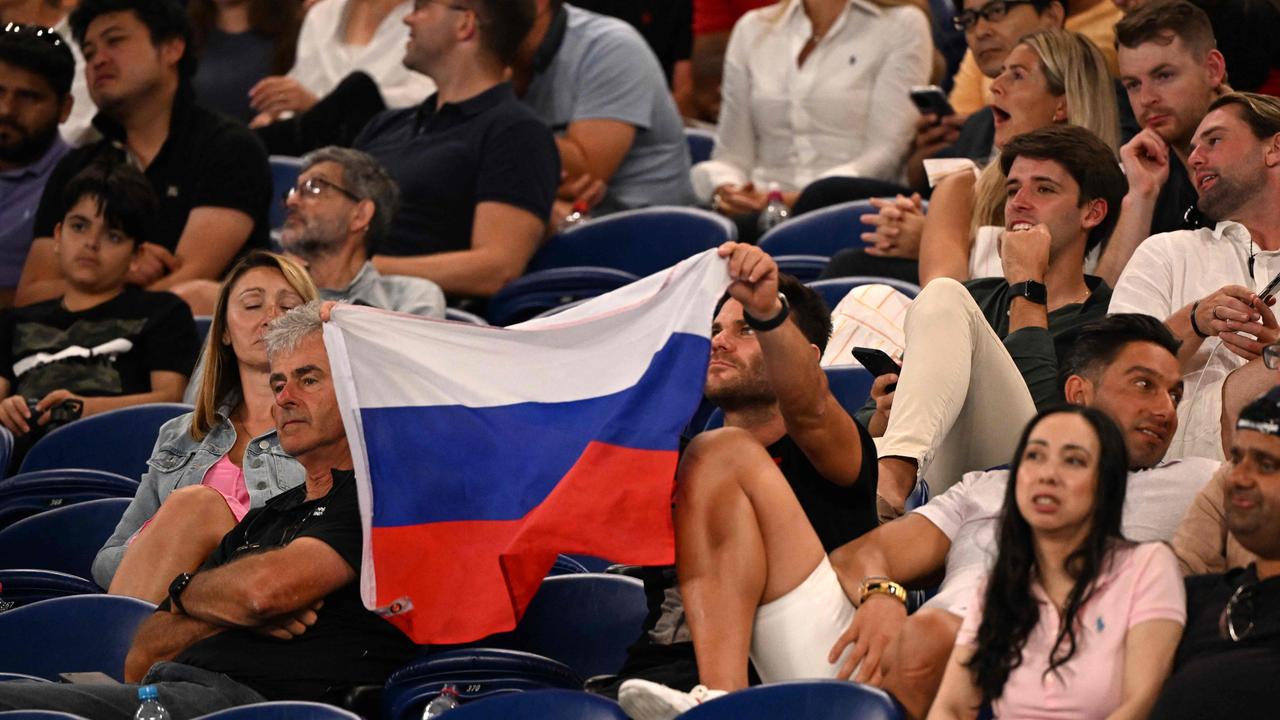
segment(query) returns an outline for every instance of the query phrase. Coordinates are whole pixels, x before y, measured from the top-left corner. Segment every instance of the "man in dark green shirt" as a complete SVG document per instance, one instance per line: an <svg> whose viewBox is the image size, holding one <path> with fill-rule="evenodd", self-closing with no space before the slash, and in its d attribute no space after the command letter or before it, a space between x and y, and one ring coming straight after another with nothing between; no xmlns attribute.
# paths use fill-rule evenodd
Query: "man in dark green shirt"
<svg viewBox="0 0 1280 720"><path fill-rule="evenodd" d="M1084 256L1110 234L1127 186L1113 152L1095 135L1079 127L1055 125L1017 137L1003 151L999 160L1006 177L1005 233L1000 241L1004 278L985 278L961 284L947 278L932 281L912 304L905 321L906 349L901 377L881 376L873 390L867 426L877 437L882 518L899 515L919 475L926 478L933 493L943 492L964 473L1008 463L1023 426L1040 407L1059 401L1058 360L1081 324L1104 317L1112 290L1099 278L1083 274ZM896 393L885 392L890 382L897 382Z"/></svg>

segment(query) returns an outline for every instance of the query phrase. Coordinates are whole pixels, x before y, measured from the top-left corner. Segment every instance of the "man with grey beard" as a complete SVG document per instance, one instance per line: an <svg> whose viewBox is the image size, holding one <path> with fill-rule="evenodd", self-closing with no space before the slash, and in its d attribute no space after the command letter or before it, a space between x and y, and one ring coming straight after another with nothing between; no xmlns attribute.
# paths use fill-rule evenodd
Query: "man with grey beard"
<svg viewBox="0 0 1280 720"><path fill-rule="evenodd" d="M1182 343L1179 359L1189 394L1179 409L1180 427L1167 459L1195 456L1223 459L1223 418L1231 418L1243 403L1232 399L1243 395L1251 398L1273 383L1260 358L1264 347L1280 339L1280 328L1266 298L1258 296L1280 270L1280 179L1280 99L1251 93L1228 93L1212 103L1194 136L1187 162L1198 197L1197 207L1208 216L1222 219L1215 227L1158 234L1142 242L1120 276L1108 312L1139 312L1161 319ZM1263 388L1241 390L1251 376L1265 382Z"/></svg>
<svg viewBox="0 0 1280 720"><path fill-rule="evenodd" d="M307 267L323 298L430 317L444 317L444 293L436 283L422 278L379 274L368 258L386 233L398 200L398 190L395 182L376 160L361 151L330 146L315 151L303 157L303 168L296 185L284 198L287 215L279 237L284 250L300 259Z"/></svg>

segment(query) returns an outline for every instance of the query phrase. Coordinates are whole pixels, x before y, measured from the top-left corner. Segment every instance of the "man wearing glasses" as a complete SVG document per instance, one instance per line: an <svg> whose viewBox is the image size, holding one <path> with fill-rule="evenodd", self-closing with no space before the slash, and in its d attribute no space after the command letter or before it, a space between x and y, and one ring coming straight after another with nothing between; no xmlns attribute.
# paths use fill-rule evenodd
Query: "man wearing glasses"
<svg viewBox="0 0 1280 720"><path fill-rule="evenodd" d="M1257 559L1246 567L1236 567L1224 573L1187 578L1187 623L1175 661L1175 668L1151 717L1175 720L1215 717L1264 718L1275 717L1275 679L1280 676L1280 542L1280 388L1274 388L1242 410L1231 448L1231 470L1223 479L1226 527L1245 549L1255 554Z"/></svg>
<svg viewBox="0 0 1280 720"><path fill-rule="evenodd" d="M323 341L319 301L296 308L273 322L264 338L271 367L269 382L276 402L272 409L281 444L306 470L306 482L250 511L226 536L198 572L176 576L169 588L169 598L139 626L124 665L125 682L155 685L162 705L176 718L190 718L230 707L274 700L337 701L353 685L381 685L390 673L411 658L417 649L397 628L363 607L358 584L362 550L362 532L351 455L334 390L329 360ZM73 685L38 682L0 682L0 709L53 709L93 718L129 720L138 707L138 685L107 684Z"/></svg>
<svg viewBox="0 0 1280 720"><path fill-rule="evenodd" d="M382 273L431 279L453 297L488 297L521 274L543 239L560 175L560 163L552 133L535 115L518 102L505 74L534 18L533 0L415 0L414 10L404 19L411 31L404 58L405 66L434 78L439 90L418 107L388 111L373 118L355 141L355 147L373 156L399 185L402 200L385 239L378 246L372 263Z"/></svg>
<svg viewBox="0 0 1280 720"><path fill-rule="evenodd" d="M10 306L31 243L35 214L43 189L56 164L70 148L59 136L59 124L67 119L74 104L70 91L75 70L75 61L68 45L53 30L33 25L8 24L0 28L0 306Z"/></svg>

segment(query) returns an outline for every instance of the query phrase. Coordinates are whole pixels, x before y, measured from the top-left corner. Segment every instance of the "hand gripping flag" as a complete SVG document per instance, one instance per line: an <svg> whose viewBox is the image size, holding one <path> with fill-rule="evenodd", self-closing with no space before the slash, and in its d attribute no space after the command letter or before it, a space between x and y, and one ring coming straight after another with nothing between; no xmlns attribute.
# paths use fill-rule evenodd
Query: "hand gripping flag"
<svg viewBox="0 0 1280 720"><path fill-rule="evenodd" d="M353 454L364 532L361 592L364 601L420 643L462 643L514 628L556 556L560 552L589 554L631 564L667 564L674 560L671 508L679 435L700 402L709 354L712 313L729 283L725 261L710 250L676 266L554 316L504 329L428 320L368 308L337 306L323 329L343 419Z"/></svg>

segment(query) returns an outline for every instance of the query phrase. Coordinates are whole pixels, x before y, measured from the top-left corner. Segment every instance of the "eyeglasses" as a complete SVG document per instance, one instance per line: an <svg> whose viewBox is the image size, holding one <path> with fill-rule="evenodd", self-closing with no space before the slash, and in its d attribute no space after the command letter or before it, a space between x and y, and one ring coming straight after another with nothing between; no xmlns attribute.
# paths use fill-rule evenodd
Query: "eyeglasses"
<svg viewBox="0 0 1280 720"><path fill-rule="evenodd" d="M969 10L956 15L953 19L954 28L959 31L967 31L973 28L980 17L990 22L999 22L1004 19L1010 7L1022 4L1030 4L1034 0L994 0L975 10Z"/></svg>
<svg viewBox="0 0 1280 720"><path fill-rule="evenodd" d="M1264 347L1263 352L1263 362L1266 367L1273 370L1280 369L1280 343L1275 343Z"/></svg>
<svg viewBox="0 0 1280 720"><path fill-rule="evenodd" d="M328 181L316 177L312 177L305 180L295 187L290 188L282 195L282 200L287 203L295 193L300 194L304 197L314 198L318 196L327 188L339 193L354 202L361 202L360 198L348 190Z"/></svg>
<svg viewBox="0 0 1280 720"><path fill-rule="evenodd" d="M37 39L55 48L67 46L65 42L57 32L49 28L37 25L29 25L11 22L6 24L0 31L4 35L15 35L19 37Z"/></svg>
<svg viewBox="0 0 1280 720"><path fill-rule="evenodd" d="M1219 620L1219 629L1222 638L1237 642L1249 636L1254 628L1254 613L1255 607L1254 600L1255 584L1249 584L1238 587L1229 600Z"/></svg>

